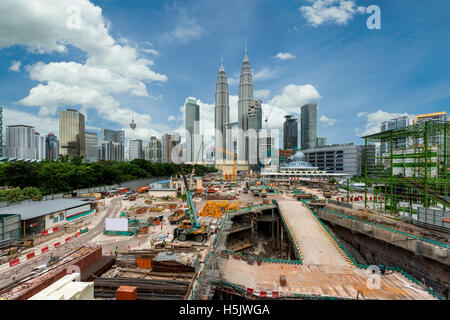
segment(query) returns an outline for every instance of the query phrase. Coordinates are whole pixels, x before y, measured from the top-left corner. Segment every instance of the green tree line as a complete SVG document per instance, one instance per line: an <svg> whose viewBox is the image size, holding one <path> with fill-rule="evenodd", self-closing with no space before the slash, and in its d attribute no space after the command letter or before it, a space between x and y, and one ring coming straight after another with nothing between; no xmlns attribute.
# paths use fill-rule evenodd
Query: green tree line
<svg viewBox="0 0 450 320"><path fill-rule="evenodd" d="M0 185L5 187L14 188L20 188L23 192L30 200L30 189L27 189L28 194L24 192L27 187L34 187L43 195L53 194L97 186L117 184L130 180L146 178L180 175L181 173L180 165L169 163L154 163L141 159L136 159L130 162L102 161L91 163L83 163L81 157L75 157L71 160L66 156L60 156L59 160L46 160L39 162L32 163L21 161L0 164ZM202 176L210 172L216 172L217 169L195 164L195 175ZM193 165L184 165L185 173L188 174L192 172ZM15 194L20 192L16 189Z"/></svg>

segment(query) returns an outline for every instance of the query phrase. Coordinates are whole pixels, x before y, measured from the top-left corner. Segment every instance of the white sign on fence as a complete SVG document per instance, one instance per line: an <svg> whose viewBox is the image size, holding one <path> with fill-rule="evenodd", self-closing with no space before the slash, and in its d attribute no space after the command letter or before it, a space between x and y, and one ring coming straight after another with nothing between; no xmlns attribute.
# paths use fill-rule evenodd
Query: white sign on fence
<svg viewBox="0 0 450 320"><path fill-rule="evenodd" d="M105 227L106 231L128 231L128 219L124 218L106 218L105 223Z"/></svg>

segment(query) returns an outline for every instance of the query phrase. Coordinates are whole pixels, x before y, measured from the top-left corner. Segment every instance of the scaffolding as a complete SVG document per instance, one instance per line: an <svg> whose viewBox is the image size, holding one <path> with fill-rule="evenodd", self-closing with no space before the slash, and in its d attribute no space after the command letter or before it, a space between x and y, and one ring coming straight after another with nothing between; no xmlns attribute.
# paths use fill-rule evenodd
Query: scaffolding
<svg viewBox="0 0 450 320"><path fill-rule="evenodd" d="M369 201L372 201L372 209L382 209L391 213L407 212L411 214L417 213L418 207L436 207L445 210L449 207L449 186L450 182L449 173L449 149L448 122L426 121L403 128L381 132L364 137L365 141L363 169L363 174L365 207L369 208ZM368 198L368 188L372 190L372 195Z"/></svg>

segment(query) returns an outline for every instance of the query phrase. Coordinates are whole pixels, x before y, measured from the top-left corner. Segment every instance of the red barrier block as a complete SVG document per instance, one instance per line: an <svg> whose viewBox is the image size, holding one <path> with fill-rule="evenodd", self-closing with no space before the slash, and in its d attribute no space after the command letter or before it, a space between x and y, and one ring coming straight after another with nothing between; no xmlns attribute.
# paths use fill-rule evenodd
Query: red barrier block
<svg viewBox="0 0 450 320"><path fill-rule="evenodd" d="M58 227L56 227L52 229L54 233L55 232L58 231Z"/></svg>
<svg viewBox="0 0 450 320"><path fill-rule="evenodd" d="M253 288L247 288L247 292L250 294L253 294L253 290L254 292Z"/></svg>
<svg viewBox="0 0 450 320"><path fill-rule="evenodd" d="M48 252L49 250L48 246L43 248L42 249L42 253Z"/></svg>
<svg viewBox="0 0 450 320"><path fill-rule="evenodd" d="M260 297L266 297L267 295L266 291L260 291Z"/></svg>
<svg viewBox="0 0 450 320"><path fill-rule="evenodd" d="M54 244L54 246L55 248L59 246L60 246L60 242L58 242Z"/></svg>
<svg viewBox="0 0 450 320"><path fill-rule="evenodd" d="M27 260L29 260L35 257L35 253L33 252L26 255Z"/></svg>
<svg viewBox="0 0 450 320"><path fill-rule="evenodd" d="M66 243L70 241L72 239L69 237L65 239L65 241Z"/></svg>
<svg viewBox="0 0 450 320"><path fill-rule="evenodd" d="M80 232L78 232L75 234L75 238L77 238L80 234Z"/></svg>
<svg viewBox="0 0 450 320"><path fill-rule="evenodd" d="M43 232L42 231L42 236L48 235L48 230L47 230Z"/></svg>
<svg viewBox="0 0 450 320"><path fill-rule="evenodd" d="M275 291L272 292L272 297L276 298L279 297L279 293Z"/></svg>
<svg viewBox="0 0 450 320"><path fill-rule="evenodd" d="M10 261L9 260L10 267L12 267L19 264L20 262L20 261L18 258Z"/></svg>

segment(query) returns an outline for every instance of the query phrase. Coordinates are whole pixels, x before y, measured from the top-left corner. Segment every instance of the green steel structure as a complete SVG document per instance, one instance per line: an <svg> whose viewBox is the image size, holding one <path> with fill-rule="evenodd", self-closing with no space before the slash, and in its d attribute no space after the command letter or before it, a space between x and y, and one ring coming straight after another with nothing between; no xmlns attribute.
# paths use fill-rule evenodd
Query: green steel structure
<svg viewBox="0 0 450 320"><path fill-rule="evenodd" d="M393 213L401 211L414 213L416 204L424 207L437 206L445 209L450 207L449 198L449 186L450 182L449 167L449 141L448 122L427 121L398 129L386 131L363 137L365 141L365 146L362 179L359 180L365 183L365 206L387 210ZM372 189L374 196L367 197L368 188ZM369 202L371 197L372 202L371 207Z"/></svg>

